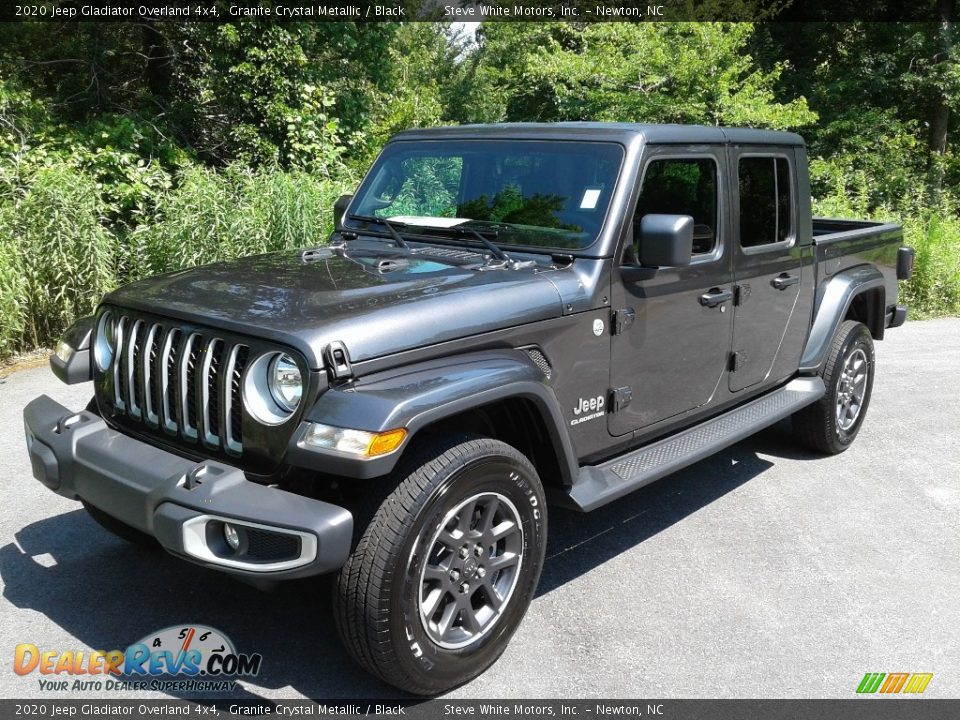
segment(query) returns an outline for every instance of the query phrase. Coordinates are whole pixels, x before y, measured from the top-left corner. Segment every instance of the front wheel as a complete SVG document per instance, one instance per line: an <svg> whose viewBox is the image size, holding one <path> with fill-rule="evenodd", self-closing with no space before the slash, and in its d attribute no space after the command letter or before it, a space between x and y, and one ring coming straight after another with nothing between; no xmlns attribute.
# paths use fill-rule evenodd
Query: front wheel
<svg viewBox="0 0 960 720"><path fill-rule="evenodd" d="M865 324L847 319L839 327L833 341L822 375L826 390L825 396L817 402L797 412L793 417L794 429L802 442L813 449L829 454L837 454L847 449L857 436L867 411L872 391L875 361L873 340Z"/></svg>
<svg viewBox="0 0 960 720"><path fill-rule="evenodd" d="M497 660L520 623L536 589L544 559L546 532L545 497L537 473L526 457L507 444L488 438L462 438L454 440L439 440L425 446L398 469L399 486L383 501L339 576L335 594L336 623L344 645L361 666L396 687L415 694L435 695L473 679Z"/></svg>

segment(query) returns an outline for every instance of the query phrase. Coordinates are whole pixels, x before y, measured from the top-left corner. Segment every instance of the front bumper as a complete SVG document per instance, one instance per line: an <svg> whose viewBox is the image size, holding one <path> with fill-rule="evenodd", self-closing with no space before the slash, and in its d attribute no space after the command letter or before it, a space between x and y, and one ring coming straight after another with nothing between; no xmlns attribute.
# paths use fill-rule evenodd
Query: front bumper
<svg viewBox="0 0 960 720"><path fill-rule="evenodd" d="M352 514L341 507L248 481L241 470L213 460L194 462L111 429L98 415L87 411L74 413L44 395L28 404L23 413L29 453L34 476L51 490L71 499L81 499L121 521L156 538L166 550L191 562L243 576L267 580L289 579L333 571L345 564L350 550L353 527ZM223 525L228 523L238 530L239 544L235 550L224 541Z"/></svg>

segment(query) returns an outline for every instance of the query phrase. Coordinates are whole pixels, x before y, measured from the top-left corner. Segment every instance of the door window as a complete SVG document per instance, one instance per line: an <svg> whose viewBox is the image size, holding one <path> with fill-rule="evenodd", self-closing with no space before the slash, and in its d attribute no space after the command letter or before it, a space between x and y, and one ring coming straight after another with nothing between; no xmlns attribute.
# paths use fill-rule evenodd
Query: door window
<svg viewBox="0 0 960 720"><path fill-rule="evenodd" d="M739 222L741 247L749 248L789 241L792 234L792 196L790 166L786 158L767 156L749 156L740 158L738 166L739 205L740 209Z"/></svg>
<svg viewBox="0 0 960 720"><path fill-rule="evenodd" d="M694 221L693 256L711 254L717 245L718 207L717 163L711 158L655 159L647 167L635 217L638 222L647 214L672 214L693 216Z"/></svg>

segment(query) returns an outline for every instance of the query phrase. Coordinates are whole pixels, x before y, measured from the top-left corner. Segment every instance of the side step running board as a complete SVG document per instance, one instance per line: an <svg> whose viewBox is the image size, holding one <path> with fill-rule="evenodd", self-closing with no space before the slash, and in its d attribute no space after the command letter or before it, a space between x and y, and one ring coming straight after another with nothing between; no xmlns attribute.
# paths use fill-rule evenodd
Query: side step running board
<svg viewBox="0 0 960 720"><path fill-rule="evenodd" d="M621 497L651 482L707 457L790 415L797 410L818 400L826 393L824 385L820 377L805 377L796 379L779 389L674 435L596 466L584 466L568 495L575 507L584 511L592 510Z"/></svg>

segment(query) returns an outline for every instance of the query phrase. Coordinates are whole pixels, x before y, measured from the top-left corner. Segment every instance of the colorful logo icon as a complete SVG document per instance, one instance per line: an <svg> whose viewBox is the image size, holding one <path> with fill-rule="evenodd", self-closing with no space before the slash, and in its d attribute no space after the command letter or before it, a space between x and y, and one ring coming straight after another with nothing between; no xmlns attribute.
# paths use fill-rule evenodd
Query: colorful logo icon
<svg viewBox="0 0 960 720"><path fill-rule="evenodd" d="M186 677L191 684L187 689L230 690L235 678L256 676L261 669L262 655L258 653L239 653L230 639L216 628L200 625L182 625L169 627L149 635L121 650L98 651L42 649L31 643L17 644L14 654L14 673L23 676L38 673L41 690L162 689L159 678ZM56 678L74 676L73 684Z"/></svg>
<svg viewBox="0 0 960 720"><path fill-rule="evenodd" d="M221 632L212 627L198 626L173 626L152 634L129 646L124 655L123 674L128 675L189 675L231 675L254 676L258 674L262 658L259 654L245 654L237 653L231 641Z"/></svg>
<svg viewBox="0 0 960 720"><path fill-rule="evenodd" d="M885 694L920 694L924 692L933 677L933 673L866 673L860 683L856 692L860 694L872 694L876 693Z"/></svg>

